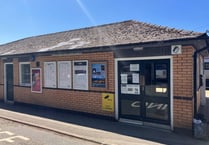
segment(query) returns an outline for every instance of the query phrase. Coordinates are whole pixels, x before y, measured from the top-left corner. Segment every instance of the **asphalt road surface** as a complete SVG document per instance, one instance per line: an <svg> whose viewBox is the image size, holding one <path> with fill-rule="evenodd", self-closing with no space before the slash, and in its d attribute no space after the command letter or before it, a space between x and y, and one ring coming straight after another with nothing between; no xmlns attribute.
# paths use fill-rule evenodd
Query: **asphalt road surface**
<svg viewBox="0 0 209 145"><path fill-rule="evenodd" d="M50 131L37 128L10 121L6 120L0 118L0 145L98 145L95 143L91 142L75 138L63 135L58 134Z"/></svg>

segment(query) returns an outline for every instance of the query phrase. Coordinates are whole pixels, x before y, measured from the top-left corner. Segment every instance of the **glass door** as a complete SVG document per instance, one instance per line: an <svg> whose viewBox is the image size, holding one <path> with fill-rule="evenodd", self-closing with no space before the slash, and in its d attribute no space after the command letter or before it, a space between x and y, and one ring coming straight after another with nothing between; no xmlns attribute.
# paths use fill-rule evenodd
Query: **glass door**
<svg viewBox="0 0 209 145"><path fill-rule="evenodd" d="M157 60L155 61L144 61L142 67L143 65L143 69L142 76L144 78L143 89L144 106L143 111L143 120L146 121L153 122L157 122L165 124L169 124L170 122L170 61L168 60Z"/></svg>
<svg viewBox="0 0 209 145"><path fill-rule="evenodd" d="M118 84L119 106L119 117L122 118L138 120L143 121L161 123L166 124L170 124L170 59L165 59L161 60L145 60L123 61L118 61Z"/></svg>
<svg viewBox="0 0 209 145"><path fill-rule="evenodd" d="M139 120L141 119L141 112L142 98L140 90L140 79L139 81L140 73L140 64L136 61L120 61L118 64L118 77L119 103L119 113L121 118L123 118Z"/></svg>

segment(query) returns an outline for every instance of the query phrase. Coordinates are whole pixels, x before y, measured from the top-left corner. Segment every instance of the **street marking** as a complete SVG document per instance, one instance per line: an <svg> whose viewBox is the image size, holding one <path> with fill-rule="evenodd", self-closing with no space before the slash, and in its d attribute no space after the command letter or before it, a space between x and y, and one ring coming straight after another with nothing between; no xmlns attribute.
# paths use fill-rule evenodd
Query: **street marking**
<svg viewBox="0 0 209 145"><path fill-rule="evenodd" d="M1 132L0 133L1 134L6 134L12 136L10 135L14 135L14 133L7 131L3 131Z"/></svg>
<svg viewBox="0 0 209 145"><path fill-rule="evenodd" d="M21 139L26 141L31 140L29 138L22 136L12 136L14 137L3 138L5 139L0 139L0 142L6 141L7 142L13 143L15 141L12 139L18 139L16 138Z"/></svg>

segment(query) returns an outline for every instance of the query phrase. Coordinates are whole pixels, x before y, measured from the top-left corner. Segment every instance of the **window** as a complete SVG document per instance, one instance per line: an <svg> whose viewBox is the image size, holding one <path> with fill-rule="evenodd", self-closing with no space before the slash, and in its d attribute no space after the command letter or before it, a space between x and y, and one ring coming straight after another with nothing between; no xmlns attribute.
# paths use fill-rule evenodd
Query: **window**
<svg viewBox="0 0 209 145"><path fill-rule="evenodd" d="M209 70L209 62L205 62L204 64L204 68L205 70Z"/></svg>
<svg viewBox="0 0 209 145"><path fill-rule="evenodd" d="M30 77L30 63L20 63L19 66L20 70L19 68L20 72L20 85L23 86L30 86L31 85L30 80L31 80Z"/></svg>

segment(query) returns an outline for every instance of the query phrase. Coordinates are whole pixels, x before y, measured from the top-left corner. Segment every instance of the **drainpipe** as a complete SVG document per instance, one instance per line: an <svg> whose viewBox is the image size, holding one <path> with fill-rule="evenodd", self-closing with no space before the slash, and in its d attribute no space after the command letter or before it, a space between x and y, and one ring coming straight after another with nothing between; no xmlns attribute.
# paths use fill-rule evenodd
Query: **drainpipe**
<svg viewBox="0 0 209 145"><path fill-rule="evenodd" d="M197 55L201 52L207 50L209 50L209 44L207 39L205 39L206 41L206 45L207 43L206 47L204 47L195 51L193 55L193 69L194 67L193 74L193 82L194 80L193 85L193 89L194 103L194 118L197 114L197 92L196 94L197 90Z"/></svg>

